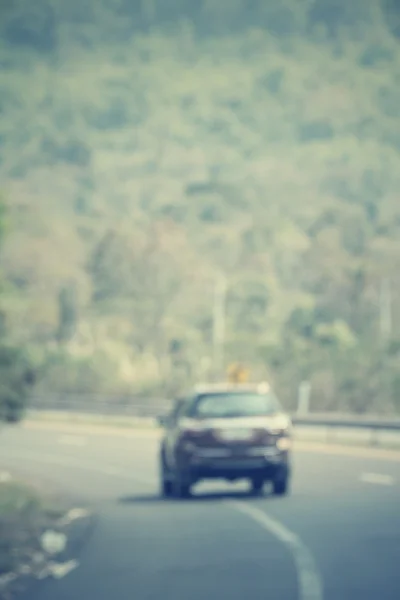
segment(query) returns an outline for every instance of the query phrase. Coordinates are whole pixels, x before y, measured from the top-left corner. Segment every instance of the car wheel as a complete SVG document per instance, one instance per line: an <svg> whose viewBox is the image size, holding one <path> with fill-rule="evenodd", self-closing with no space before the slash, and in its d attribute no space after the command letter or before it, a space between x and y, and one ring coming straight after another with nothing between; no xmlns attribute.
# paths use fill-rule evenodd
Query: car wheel
<svg viewBox="0 0 400 600"><path fill-rule="evenodd" d="M191 494L191 486L188 484L179 479L178 479L174 481L173 486L173 493L174 497L182 499L187 498L189 498Z"/></svg>
<svg viewBox="0 0 400 600"><path fill-rule="evenodd" d="M263 491L264 485L264 480L259 478L255 478L251 480L251 494L254 495L261 495Z"/></svg>
<svg viewBox="0 0 400 600"><path fill-rule="evenodd" d="M285 478L280 478L273 481L273 493L280 496L287 495L289 491L289 486L290 482L289 477L283 477Z"/></svg>
<svg viewBox="0 0 400 600"><path fill-rule="evenodd" d="M172 482L166 479L162 479L161 484L161 495L166 498L171 497L173 493L173 489Z"/></svg>
<svg viewBox="0 0 400 600"><path fill-rule="evenodd" d="M173 483L170 478L168 478L167 474L167 470L164 459L162 456L160 463L160 480L161 495L165 498L173 496Z"/></svg>

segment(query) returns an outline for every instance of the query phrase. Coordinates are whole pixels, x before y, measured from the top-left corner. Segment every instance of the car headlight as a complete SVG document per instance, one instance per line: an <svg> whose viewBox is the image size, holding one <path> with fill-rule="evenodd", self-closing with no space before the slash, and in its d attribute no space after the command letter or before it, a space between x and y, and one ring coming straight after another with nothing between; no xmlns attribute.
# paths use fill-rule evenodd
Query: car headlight
<svg viewBox="0 0 400 600"><path fill-rule="evenodd" d="M268 433L274 438L274 443L277 449L281 451L286 451L290 449L292 444L292 429L291 422L287 419L282 419L276 424L277 426L268 429Z"/></svg>
<svg viewBox="0 0 400 600"><path fill-rule="evenodd" d="M287 435L286 435L279 437L276 442L276 446L279 450L284 451L288 450L291 448L292 442L291 438Z"/></svg>

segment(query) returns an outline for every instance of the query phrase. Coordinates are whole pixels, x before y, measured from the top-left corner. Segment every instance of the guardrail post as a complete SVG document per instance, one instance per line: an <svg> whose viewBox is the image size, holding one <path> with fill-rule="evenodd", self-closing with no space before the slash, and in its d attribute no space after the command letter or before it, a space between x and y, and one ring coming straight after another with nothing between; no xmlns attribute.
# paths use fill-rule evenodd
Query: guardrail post
<svg viewBox="0 0 400 600"><path fill-rule="evenodd" d="M298 396L297 415L300 416L305 416L309 414L309 405L310 401L311 385L309 381L302 381L299 386L298 392Z"/></svg>

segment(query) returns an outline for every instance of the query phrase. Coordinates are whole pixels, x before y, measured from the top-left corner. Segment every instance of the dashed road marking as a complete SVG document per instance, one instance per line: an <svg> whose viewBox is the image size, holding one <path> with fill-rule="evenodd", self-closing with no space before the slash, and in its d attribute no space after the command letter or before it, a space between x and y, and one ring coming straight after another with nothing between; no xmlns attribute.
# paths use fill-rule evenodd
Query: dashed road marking
<svg viewBox="0 0 400 600"><path fill-rule="evenodd" d="M393 477L389 475L380 474L376 473L362 473L360 476L360 481L364 483L389 486L394 485L395 481Z"/></svg>
<svg viewBox="0 0 400 600"><path fill-rule="evenodd" d="M130 481L135 481L142 484L149 485L154 485L154 480L136 473L132 474L121 468L108 464L104 464L100 466L80 461L74 460L68 457L43 455L30 453L28 457L28 460L36 463L50 464L56 466L87 471L94 473L111 476ZM13 458L27 460L26 455L13 452Z"/></svg>
<svg viewBox="0 0 400 600"><path fill-rule="evenodd" d="M314 560L310 552L298 536L291 531L278 521L269 516L261 510L249 504L238 501L228 501L225 503L245 514L255 521L289 548L294 560L298 578L299 596L299 600L323 600L323 591L322 584L318 570Z"/></svg>

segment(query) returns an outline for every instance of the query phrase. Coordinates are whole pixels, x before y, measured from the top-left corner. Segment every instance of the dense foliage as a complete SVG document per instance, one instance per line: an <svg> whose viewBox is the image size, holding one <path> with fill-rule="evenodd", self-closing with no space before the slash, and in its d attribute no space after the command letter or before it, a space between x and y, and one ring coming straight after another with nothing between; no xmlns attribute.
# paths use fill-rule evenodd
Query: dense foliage
<svg viewBox="0 0 400 600"><path fill-rule="evenodd" d="M21 418L24 410L29 390L34 383L35 375L33 367L26 352L11 342L8 335L7 320L7 316L0 306L0 421L15 422ZM4 234L5 211L0 198L0 244ZM0 281L0 295L4 295L4 282Z"/></svg>
<svg viewBox="0 0 400 600"><path fill-rule="evenodd" d="M15 338L31 348L43 365L42 387L50 391L155 391L209 376L213 369L213 296L217 281L226 280L225 362L241 361L250 366L254 377L270 376L289 407L294 405L299 381L311 379L313 409L389 411L400 406L400 11L395 0L218 0L35 0L11 0L0 3L0 171L10 210L12 231L3 250L3 269L10 290L2 302Z"/></svg>

